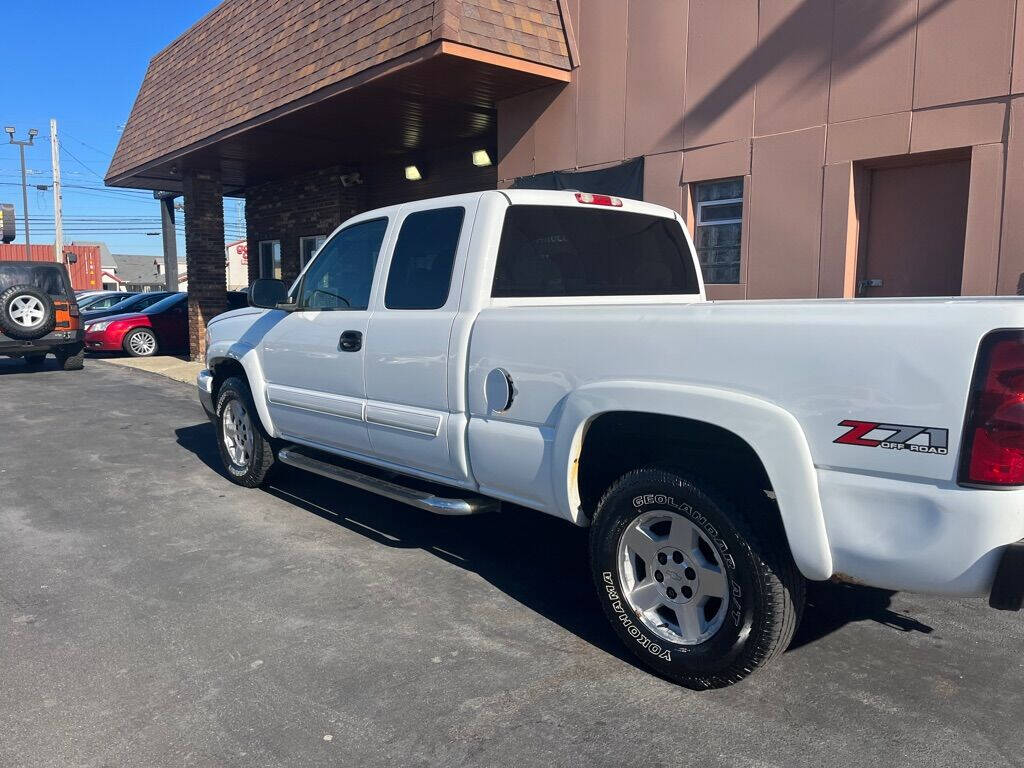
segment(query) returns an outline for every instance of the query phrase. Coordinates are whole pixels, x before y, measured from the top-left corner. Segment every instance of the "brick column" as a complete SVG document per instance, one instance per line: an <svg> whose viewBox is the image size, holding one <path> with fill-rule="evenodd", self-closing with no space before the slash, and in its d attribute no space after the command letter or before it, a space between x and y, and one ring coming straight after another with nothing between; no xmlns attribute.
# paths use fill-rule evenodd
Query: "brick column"
<svg viewBox="0 0 1024 768"><path fill-rule="evenodd" d="M222 183L218 174L200 171L188 171L183 180L188 294L190 352L192 361L205 360L205 334L207 320L226 310L226 270Z"/></svg>

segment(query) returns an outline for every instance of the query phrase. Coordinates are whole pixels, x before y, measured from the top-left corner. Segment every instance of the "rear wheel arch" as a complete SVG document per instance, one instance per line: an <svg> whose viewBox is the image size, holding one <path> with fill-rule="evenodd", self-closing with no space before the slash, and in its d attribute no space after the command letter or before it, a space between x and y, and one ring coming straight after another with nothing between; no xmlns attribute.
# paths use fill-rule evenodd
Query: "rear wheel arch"
<svg viewBox="0 0 1024 768"><path fill-rule="evenodd" d="M773 486L761 460L754 449L739 435L715 424L687 418L635 411L608 411L597 416L585 424L581 434L577 476L577 494L583 509L593 510L609 487L625 474L643 467L660 467L664 469L685 471L689 475L703 478L716 487L736 490L740 484L746 492L760 500L771 500L774 496ZM775 504L764 506L773 511L772 524L782 531L782 521Z"/></svg>
<svg viewBox="0 0 1024 768"><path fill-rule="evenodd" d="M792 555L803 575L813 580L825 580L833 574L832 556L825 527L816 471L802 426L791 413L772 403L753 396L715 388L662 382L624 380L590 384L573 391L564 403L553 443L554 466L564 468L553 475L555 500L561 515L586 526L593 511L593 488L602 484L592 478L604 479L613 472L588 464L596 455L602 437L629 460L612 467L627 472L643 466L661 466L698 474L710 474L712 483L730 491L742 473L768 481L761 489L776 497L760 496L781 520ZM734 471L723 476L724 467L711 465L712 472L699 471L709 465L702 451L681 451L699 459L697 471L678 462L678 443L699 445L707 438L716 452L731 450L739 463L724 465ZM650 440L658 451L633 440L633 454L614 443L620 441L614 426L616 420L627 419L625 437L663 433L663 439ZM673 450L661 450L663 443Z"/></svg>

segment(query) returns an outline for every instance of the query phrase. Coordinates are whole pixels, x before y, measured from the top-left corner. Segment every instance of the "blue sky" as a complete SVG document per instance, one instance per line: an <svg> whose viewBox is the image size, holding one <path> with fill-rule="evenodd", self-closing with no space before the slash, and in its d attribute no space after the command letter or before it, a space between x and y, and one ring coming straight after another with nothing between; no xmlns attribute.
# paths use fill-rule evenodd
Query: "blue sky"
<svg viewBox="0 0 1024 768"><path fill-rule="evenodd" d="M216 0L179 0L169 3L152 0L105 0L98 2L55 0L49 3L29 2L4 4L3 41L0 45L0 126L15 125L22 140L30 127L40 130L35 146L27 149L27 166L31 170L29 196L32 243L53 243L53 191L37 191L32 185L52 183L48 121L56 117L61 145L61 166L64 195L65 241L104 240L115 253L161 254L161 238L145 232L159 232L159 207L150 192L103 189L102 181L150 58L218 4ZM19 217L19 243L24 241L21 225L22 203L18 150L0 133L0 202L14 203ZM243 214L233 199L225 203L227 238L233 239ZM184 259L183 214L178 211L179 257Z"/></svg>

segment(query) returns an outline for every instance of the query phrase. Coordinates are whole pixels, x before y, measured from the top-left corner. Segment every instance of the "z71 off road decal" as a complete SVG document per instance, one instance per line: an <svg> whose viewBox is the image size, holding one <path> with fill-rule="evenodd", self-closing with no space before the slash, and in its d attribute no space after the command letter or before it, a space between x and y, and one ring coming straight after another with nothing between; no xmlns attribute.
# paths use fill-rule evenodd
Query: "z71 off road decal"
<svg viewBox="0 0 1024 768"><path fill-rule="evenodd" d="M948 454L948 430L943 428L892 424L852 420L843 420L837 425L849 429L833 441L839 444L894 450L907 450L912 452L942 455Z"/></svg>

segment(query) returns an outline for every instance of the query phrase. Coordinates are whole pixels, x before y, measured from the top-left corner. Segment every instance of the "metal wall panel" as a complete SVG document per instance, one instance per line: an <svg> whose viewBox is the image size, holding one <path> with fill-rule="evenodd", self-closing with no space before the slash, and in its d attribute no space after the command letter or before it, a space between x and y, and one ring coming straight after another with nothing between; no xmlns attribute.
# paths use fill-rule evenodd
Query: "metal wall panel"
<svg viewBox="0 0 1024 768"><path fill-rule="evenodd" d="M908 110L912 107L917 9L918 0L835 0L834 36L829 108L829 121L835 122Z"/></svg>
<svg viewBox="0 0 1024 768"><path fill-rule="evenodd" d="M685 82L684 143L687 148L751 137L753 122L755 85L762 73L760 61L756 55L758 20L758 0L690 0L687 45L687 68Z"/></svg>
<svg viewBox="0 0 1024 768"><path fill-rule="evenodd" d="M919 14L915 76L914 107L918 108L1005 95L1009 94L1014 28L1015 0L921 0Z"/></svg>
<svg viewBox="0 0 1024 768"><path fill-rule="evenodd" d="M654 0L639 2L634 1L628 4L625 122L625 153L627 157L679 150L682 146L684 85L685 75L688 0Z"/></svg>
<svg viewBox="0 0 1024 768"><path fill-rule="evenodd" d="M581 56L587 63L578 73L579 90L578 140L578 165L586 165L616 161L624 158L625 79L627 3L620 0L586 0L582 5L578 32L580 39Z"/></svg>

